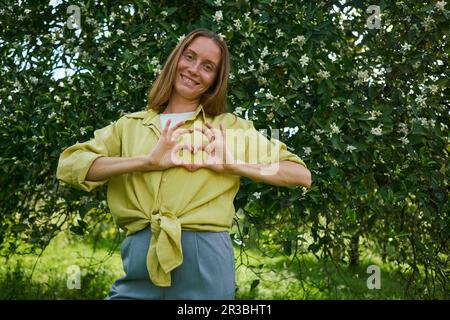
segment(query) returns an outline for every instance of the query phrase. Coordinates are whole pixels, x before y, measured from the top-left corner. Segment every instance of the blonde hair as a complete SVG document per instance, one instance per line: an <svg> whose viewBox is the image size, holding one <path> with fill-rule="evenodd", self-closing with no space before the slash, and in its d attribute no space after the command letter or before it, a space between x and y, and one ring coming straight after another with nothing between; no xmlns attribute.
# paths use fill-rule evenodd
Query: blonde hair
<svg viewBox="0 0 450 320"><path fill-rule="evenodd" d="M206 113L212 115L217 115L226 112L226 100L228 81L230 66L230 61L228 48L224 40L214 32L204 28L200 28L192 31L181 41L176 46L167 59L161 72L153 84L148 94L147 110L154 109L160 113L164 111L172 93L174 81L176 77L176 71L179 59L184 51L194 39L200 36L206 37L214 40L221 50L221 62L215 80L208 90L201 96L200 101Z"/></svg>

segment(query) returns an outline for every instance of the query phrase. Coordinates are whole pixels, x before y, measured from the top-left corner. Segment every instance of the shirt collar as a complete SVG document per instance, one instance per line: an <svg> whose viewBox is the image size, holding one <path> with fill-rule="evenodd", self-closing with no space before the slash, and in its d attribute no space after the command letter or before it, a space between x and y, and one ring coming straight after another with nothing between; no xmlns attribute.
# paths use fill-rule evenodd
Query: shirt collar
<svg viewBox="0 0 450 320"><path fill-rule="evenodd" d="M160 114L155 110L151 108L146 115L144 117L142 123L145 125L152 125L160 129L159 117L156 117ZM202 104L199 104L193 115L186 119L186 121L193 121L197 119L200 115L202 118L203 122L207 122L207 117L206 113Z"/></svg>

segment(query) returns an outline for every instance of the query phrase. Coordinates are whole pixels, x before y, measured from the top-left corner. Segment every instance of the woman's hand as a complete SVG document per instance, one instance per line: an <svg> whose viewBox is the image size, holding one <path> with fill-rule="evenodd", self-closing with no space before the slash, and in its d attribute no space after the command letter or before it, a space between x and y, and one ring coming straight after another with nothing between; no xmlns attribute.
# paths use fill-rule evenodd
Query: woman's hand
<svg viewBox="0 0 450 320"><path fill-rule="evenodd" d="M190 170L196 170L199 168L207 168L215 171L221 173L232 173L234 166L235 162L233 157L227 148L225 131L221 123L218 129L213 128L209 123L205 123L206 127L201 129L197 128L195 129L201 132L208 138L209 142L208 144L194 147L194 153L200 150L206 151L207 155L207 159L203 163L197 164L195 163L190 166Z"/></svg>
<svg viewBox="0 0 450 320"><path fill-rule="evenodd" d="M172 128L170 128L170 124L171 120L169 119L166 123L156 146L150 154L145 157L148 169L151 170L162 170L177 166L184 166L189 169L190 164L184 162L177 157L176 153L183 148L193 152L193 147L192 147L186 143L178 143L177 139L180 135L193 132L193 129L179 129L186 121L181 121Z"/></svg>

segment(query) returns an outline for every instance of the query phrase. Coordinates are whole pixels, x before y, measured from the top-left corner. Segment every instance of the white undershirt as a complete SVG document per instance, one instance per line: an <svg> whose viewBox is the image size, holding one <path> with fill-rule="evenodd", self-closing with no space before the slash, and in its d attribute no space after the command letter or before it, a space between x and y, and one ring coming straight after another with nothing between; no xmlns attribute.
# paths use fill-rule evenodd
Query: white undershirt
<svg viewBox="0 0 450 320"><path fill-rule="evenodd" d="M165 113L167 114L160 113L160 121L161 129L163 130L166 124L166 123L169 119L171 120L170 127L171 128L175 125L181 121L188 119L190 117L195 114L195 110L191 112L175 113Z"/></svg>

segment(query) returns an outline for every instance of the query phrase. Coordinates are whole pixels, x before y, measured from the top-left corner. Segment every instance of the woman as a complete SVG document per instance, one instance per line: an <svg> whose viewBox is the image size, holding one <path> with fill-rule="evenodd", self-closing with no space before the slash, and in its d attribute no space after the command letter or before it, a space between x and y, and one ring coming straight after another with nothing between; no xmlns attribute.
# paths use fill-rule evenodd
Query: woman
<svg viewBox="0 0 450 320"><path fill-rule="evenodd" d="M61 154L57 172L58 178L74 186L87 191L108 182L107 200L112 214L117 224L128 232L122 246L122 257L126 275L113 284L106 299L235 299L234 257L229 232L235 212L233 200L239 189L240 176L279 186L311 185L311 175L302 160L287 150L285 145L276 140L269 141L256 130L251 122L225 112L225 104L229 66L229 52L222 38L207 29L198 29L193 31L180 42L170 55L149 93L147 110L126 115L110 125L95 132L92 140L69 147ZM255 151L252 147L258 144L271 147L270 153L261 147L255 160ZM238 138L238 144L230 146Z"/></svg>

